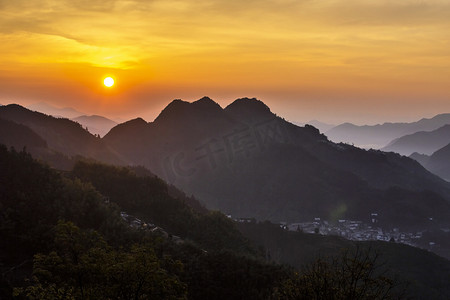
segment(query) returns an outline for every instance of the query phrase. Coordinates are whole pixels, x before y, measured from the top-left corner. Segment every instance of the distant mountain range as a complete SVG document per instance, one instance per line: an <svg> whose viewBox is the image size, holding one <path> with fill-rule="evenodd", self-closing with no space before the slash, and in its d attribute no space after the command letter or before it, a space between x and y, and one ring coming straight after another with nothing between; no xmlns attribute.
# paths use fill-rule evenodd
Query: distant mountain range
<svg viewBox="0 0 450 300"><path fill-rule="evenodd" d="M433 153L430 157L426 164L426 167L434 173L440 176L448 181L450 181L450 144L449 144L444 147Z"/></svg>
<svg viewBox="0 0 450 300"><path fill-rule="evenodd" d="M39 112L56 117L61 117L70 119L85 115L85 113L81 112L69 107L61 108L56 107L44 102L40 102L27 106L28 109Z"/></svg>
<svg viewBox="0 0 450 300"><path fill-rule="evenodd" d="M102 116L94 115L89 116L84 113L77 110L69 107L61 108L56 107L44 102L40 102L31 105L27 107L28 109L46 114L58 118L65 118L73 120L82 125L91 133L102 137L112 128L119 123Z"/></svg>
<svg viewBox="0 0 450 300"><path fill-rule="evenodd" d="M422 154L415 152L410 155L410 158L414 159L431 172L450 182L450 143L437 150L430 155Z"/></svg>
<svg viewBox="0 0 450 300"><path fill-rule="evenodd" d="M118 124L118 123L114 121L104 117L96 115L88 116L84 115L72 119L72 120L77 122L86 127L89 132L100 135L100 137L102 137L107 134L110 130L112 128Z"/></svg>
<svg viewBox="0 0 450 300"><path fill-rule="evenodd" d="M447 145L450 141L450 125L445 125L433 131L421 131L408 135L406 135L394 140L385 147L380 150L385 151L391 151L399 153L408 156L415 152L422 154L430 155L439 149Z"/></svg>
<svg viewBox="0 0 450 300"><path fill-rule="evenodd" d="M59 119L36 112L32 112L18 105L0 106L0 119L5 120L18 136L23 136L22 140L11 140L14 134L3 131L3 141L10 145L19 144L34 145L30 151L35 155L49 161L57 167L60 162L51 155L58 153L70 159L79 155L114 164L143 165L168 182L201 199L208 208L217 209L237 217L253 217L264 220L295 222L319 217L331 221L343 218L367 221L372 212L377 212L383 225L405 228L441 227L450 221L450 184L427 171L416 161L396 154L372 150L368 151L348 145L332 143L313 126L298 127L277 116L261 101L247 98L239 99L224 108L209 98L205 97L192 103L176 100L170 103L153 122L148 123L139 118L117 125L101 139L92 135L79 124L67 119Z"/></svg>
<svg viewBox="0 0 450 300"><path fill-rule="evenodd" d="M450 182L450 125L445 125L437 129L430 131L421 131L395 139L385 147L380 150L385 151L393 151L410 157L416 160L420 163L427 169L433 173ZM445 118L441 118L441 120L445 120Z"/></svg>
<svg viewBox="0 0 450 300"><path fill-rule="evenodd" d="M421 154L416 152L413 152L409 157L417 161L423 166L425 167L427 162L428 162L429 158L429 156L425 154Z"/></svg>
<svg viewBox="0 0 450 300"><path fill-rule="evenodd" d="M445 125L450 124L450 114L446 113L447 114L440 114L430 119L424 118L416 122L408 123L387 123L375 125L369 125L359 126L349 123L345 123L337 126L327 131L326 134L332 141L353 144L359 147L379 149L385 147L394 140L406 135L422 131L430 131L435 130Z"/></svg>

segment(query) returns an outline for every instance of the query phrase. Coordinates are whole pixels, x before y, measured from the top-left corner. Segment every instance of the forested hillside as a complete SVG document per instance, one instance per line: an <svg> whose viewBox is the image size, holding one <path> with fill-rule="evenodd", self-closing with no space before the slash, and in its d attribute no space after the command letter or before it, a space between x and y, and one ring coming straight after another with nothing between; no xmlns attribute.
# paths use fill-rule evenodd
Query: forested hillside
<svg viewBox="0 0 450 300"><path fill-rule="evenodd" d="M1 209L0 238L10 242L1 244L0 250L2 299L10 299L13 293L17 298L46 299L60 298L131 299L244 299L312 299L317 287L326 292L343 284L342 278L327 287L315 279L322 269L334 272L336 268L350 262L348 272L360 267L359 260L370 262L361 272L362 276L353 290L342 289L337 299L343 299L363 287L372 293L396 294L403 291L406 282L414 282L412 291L420 298L431 292L436 299L445 299L448 290L442 280L450 270L449 262L430 253L409 247L387 243L376 246L388 255L388 265L382 267L395 271L389 274L394 280L382 281L379 273L372 273L371 269L379 265L365 244L357 244L338 238L287 232L270 223L239 225L220 213L207 211L193 197L188 197L142 168L126 168L110 166L90 161L79 161L71 172L59 172L37 162L28 153L12 151L0 146L0 205ZM416 264L416 260L427 262L427 267L434 270L433 276L423 277L404 267ZM339 254L342 248L349 249L345 257ZM289 262L295 268L278 265ZM414 253L405 257L402 253Z"/></svg>

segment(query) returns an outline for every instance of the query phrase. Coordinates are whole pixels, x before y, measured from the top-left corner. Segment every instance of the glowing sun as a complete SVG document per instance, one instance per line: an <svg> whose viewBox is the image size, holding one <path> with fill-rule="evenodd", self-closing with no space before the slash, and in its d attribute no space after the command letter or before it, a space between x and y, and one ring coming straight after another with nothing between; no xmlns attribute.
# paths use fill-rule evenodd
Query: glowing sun
<svg viewBox="0 0 450 300"><path fill-rule="evenodd" d="M108 78L105 78L103 82L106 87L112 87L114 84L114 79L110 77L106 77Z"/></svg>

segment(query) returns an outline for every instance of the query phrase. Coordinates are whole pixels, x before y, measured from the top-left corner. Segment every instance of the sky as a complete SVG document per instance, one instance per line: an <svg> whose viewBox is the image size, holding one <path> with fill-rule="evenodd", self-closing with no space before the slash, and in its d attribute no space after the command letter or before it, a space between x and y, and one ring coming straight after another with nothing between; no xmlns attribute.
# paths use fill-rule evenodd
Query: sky
<svg viewBox="0 0 450 300"><path fill-rule="evenodd" d="M59 107L72 107L87 113L127 119L139 116L151 122L163 108L174 99L192 101L207 95L224 107L239 97L256 97L264 102L277 114L291 121L306 121L315 119L334 124L348 121L363 125L387 121L410 121L450 111L450 0L212 0L108 0L0 0L0 104L15 103L26 105L43 101ZM108 89L102 83L106 76L114 77L116 84Z"/></svg>

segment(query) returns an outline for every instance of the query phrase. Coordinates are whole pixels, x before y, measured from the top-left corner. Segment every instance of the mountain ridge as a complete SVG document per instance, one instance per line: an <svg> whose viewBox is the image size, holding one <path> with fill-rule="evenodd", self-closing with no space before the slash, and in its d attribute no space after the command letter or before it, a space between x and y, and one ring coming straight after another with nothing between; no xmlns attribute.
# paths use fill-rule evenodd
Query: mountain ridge
<svg viewBox="0 0 450 300"><path fill-rule="evenodd" d="M19 106L4 107L0 108L0 118L4 115L35 130L47 142L49 147L69 156L80 155L103 161L114 158L116 164L143 165L168 182L201 199L208 208L219 210L238 217L254 217L261 220L284 221L299 221L319 217L332 220L347 218L365 220L372 212L377 211L386 226L401 226L417 228L427 223L430 215L434 217L437 227L449 220L450 184L427 171L416 161L396 154L364 150L345 144L336 144L330 141L313 126L298 127L273 114L263 102L253 98L240 98L224 109L210 98L203 98L192 103L179 100L172 101L152 123L139 118L117 125L102 139L95 137L76 123L67 119L58 119L28 110ZM394 204L398 207L394 213L388 208ZM7 114L8 110L20 112Z"/></svg>
<svg viewBox="0 0 450 300"><path fill-rule="evenodd" d="M211 117L210 111L197 109L194 104L179 100L168 105L155 120L135 130L129 126L121 124L123 132L128 132L126 136L114 129L104 137L105 142L135 164L142 164L169 182L178 186L189 194L193 194L204 201L209 209L217 209L230 214L243 217L249 216L276 221L284 221L310 218L315 215L331 218L329 214L343 204L348 209L341 215L348 217L362 216L380 208L388 217L388 206L379 203L391 201L394 194L386 192L396 184L405 190L396 195L407 198L409 190L414 193L429 189L437 192L433 199L441 210L432 214L447 213L446 202L450 195L449 184L427 171L418 163L410 159L382 152L362 150L348 145L332 143L313 126L299 127L285 121L271 112L263 102L253 98L243 98L235 101L224 109L215 106ZM417 193L417 205L425 206L424 198ZM395 216L390 216L386 222L396 222ZM209 99L203 99L210 103L216 103Z"/></svg>
<svg viewBox="0 0 450 300"><path fill-rule="evenodd" d="M29 128L44 140L45 140L49 149L55 152L71 157L79 155L100 160L100 161L119 164L123 163L119 155L110 148L100 139L94 136L82 127L80 124L66 118L56 118L42 113L29 110L17 104L12 104L0 107L0 118L11 121L15 123L20 124ZM33 154L40 154L35 152Z"/></svg>

